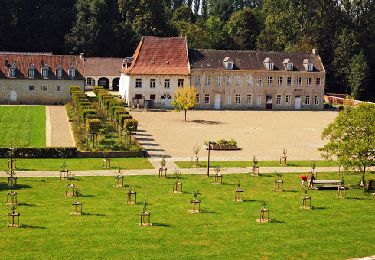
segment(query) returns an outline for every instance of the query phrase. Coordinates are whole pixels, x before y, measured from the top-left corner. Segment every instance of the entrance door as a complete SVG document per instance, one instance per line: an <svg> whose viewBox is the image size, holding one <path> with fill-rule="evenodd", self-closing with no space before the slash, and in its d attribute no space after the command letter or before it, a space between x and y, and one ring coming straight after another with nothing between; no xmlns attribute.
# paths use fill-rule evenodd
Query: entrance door
<svg viewBox="0 0 375 260"><path fill-rule="evenodd" d="M266 109L272 109L272 96L266 96Z"/></svg>
<svg viewBox="0 0 375 260"><path fill-rule="evenodd" d="M295 99L295 109L299 110L300 108L301 110L301 97L300 96L296 96Z"/></svg>
<svg viewBox="0 0 375 260"><path fill-rule="evenodd" d="M13 102L17 102L17 92L15 90L11 90L10 93L10 101Z"/></svg>
<svg viewBox="0 0 375 260"><path fill-rule="evenodd" d="M215 98L214 109L219 110L221 109L221 95L219 94L215 94Z"/></svg>

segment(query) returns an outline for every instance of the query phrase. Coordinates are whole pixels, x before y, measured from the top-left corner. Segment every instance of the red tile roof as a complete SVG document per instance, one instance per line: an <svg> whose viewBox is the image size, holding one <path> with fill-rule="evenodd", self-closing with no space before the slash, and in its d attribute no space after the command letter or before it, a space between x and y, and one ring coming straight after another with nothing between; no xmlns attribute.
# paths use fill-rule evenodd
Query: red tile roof
<svg viewBox="0 0 375 260"><path fill-rule="evenodd" d="M148 37L143 37L136 50L133 56L133 63L127 68L122 70L123 73L134 75L189 75L189 65L187 45L187 41L185 37Z"/></svg>
<svg viewBox="0 0 375 260"><path fill-rule="evenodd" d="M96 76L116 76L120 77L123 62L124 58L120 58L100 57L88 57L90 58L85 58L85 77Z"/></svg>
<svg viewBox="0 0 375 260"><path fill-rule="evenodd" d="M16 68L16 79L28 79L28 70L31 65L34 65L35 69L35 74L34 79L41 79L41 68L43 64L49 68L49 79L56 79L56 68L60 65L64 70L62 79L68 79L68 70L72 65L76 70L76 74L75 79L83 79L84 69L84 63L83 59L76 55L54 55L51 53L26 53L4 52L0 52L0 78L8 78L9 67L15 64Z"/></svg>

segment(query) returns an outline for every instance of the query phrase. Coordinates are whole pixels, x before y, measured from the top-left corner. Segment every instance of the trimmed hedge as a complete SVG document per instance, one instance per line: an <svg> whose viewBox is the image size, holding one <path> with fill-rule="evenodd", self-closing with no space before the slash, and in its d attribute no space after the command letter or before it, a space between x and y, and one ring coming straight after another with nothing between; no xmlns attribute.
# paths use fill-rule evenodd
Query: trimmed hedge
<svg viewBox="0 0 375 260"><path fill-rule="evenodd" d="M124 122L123 128L128 131L137 131L138 123L138 121L134 119L125 119Z"/></svg>
<svg viewBox="0 0 375 260"><path fill-rule="evenodd" d="M78 152L76 147L50 147L46 148L14 148L13 152L15 158L73 158L77 157ZM0 148L0 158L8 158L9 156L9 148Z"/></svg>

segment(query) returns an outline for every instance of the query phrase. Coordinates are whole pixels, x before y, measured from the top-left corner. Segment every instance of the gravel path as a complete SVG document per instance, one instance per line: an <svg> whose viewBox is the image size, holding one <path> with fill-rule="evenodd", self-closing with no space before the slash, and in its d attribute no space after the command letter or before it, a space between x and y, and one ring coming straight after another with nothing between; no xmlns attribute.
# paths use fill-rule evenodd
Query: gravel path
<svg viewBox="0 0 375 260"><path fill-rule="evenodd" d="M46 146L55 147L73 147L74 145L72 134L65 107L63 106L46 106Z"/></svg>
<svg viewBox="0 0 375 260"><path fill-rule="evenodd" d="M336 116L337 112L323 111L197 111L189 111L187 115L188 122L183 122L183 113L173 112L132 112L133 117L139 121L139 130L135 136L152 157L156 158L163 156L183 160L191 160L194 145L198 144L202 147L198 157L207 157L207 151L203 149L203 141L234 138L242 150L236 151L212 151L211 160L250 160L255 154L259 160L280 160L284 146L287 150L288 160L322 160L318 148L324 144L320 137L323 130Z"/></svg>

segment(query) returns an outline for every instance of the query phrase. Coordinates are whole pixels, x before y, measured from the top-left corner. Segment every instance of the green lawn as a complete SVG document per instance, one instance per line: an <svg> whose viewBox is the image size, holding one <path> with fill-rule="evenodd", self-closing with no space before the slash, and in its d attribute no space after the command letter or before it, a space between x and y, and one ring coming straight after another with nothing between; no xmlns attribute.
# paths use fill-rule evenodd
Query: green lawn
<svg viewBox="0 0 375 260"><path fill-rule="evenodd" d="M20 205L17 211L21 213L22 228L7 228L4 208L0 223L0 251L3 259L64 259L68 258L89 259L208 259L216 258L225 259L344 259L374 255L375 197L353 187L347 191L348 199L336 199L336 191L310 191L314 210L303 210L299 208L301 194L299 174L284 174L285 192L272 192L274 176L268 175L261 177L252 177L248 175L224 175L224 185L213 185L211 180L204 176L182 176L184 194L171 194L174 179L160 179L154 176L125 177L125 181L137 191L138 202L147 197L150 207L152 227L142 227L138 225L142 205L131 206L125 205L125 195L127 190L113 187L114 177L94 177L78 178L74 182L84 196L77 199L83 203L85 216L70 216L72 209L71 203L77 198L65 198L64 194L67 181L60 181L56 178L19 178L20 189L17 190ZM188 214L193 190L199 190L203 213L197 214ZM272 222L264 224L256 223L262 200L266 201L271 213ZM240 180L245 202L233 202L235 186ZM359 175L350 175L345 178L346 184L358 184ZM6 199L6 178L1 178L0 197ZM328 174L320 173L319 178L337 178L337 174Z"/></svg>
<svg viewBox="0 0 375 260"><path fill-rule="evenodd" d="M68 169L73 171L86 170L103 170L103 162L102 158L73 158L69 159L17 159L16 164L17 170L22 171L59 171L64 161L66 162ZM154 168L150 162L145 158L113 158L111 161L111 167L116 170L119 166L122 169L152 169ZM0 159L0 170L5 171L7 168L7 159Z"/></svg>
<svg viewBox="0 0 375 260"><path fill-rule="evenodd" d="M286 166L295 167L311 167L314 162L317 167L324 167L339 166L337 161L328 161L318 160L318 161L288 161ZM210 161L210 165L214 167L218 165L222 168L241 167L253 167L253 161ZM279 161L259 161L258 164L259 167L281 167ZM181 168L194 168L195 164L190 161L176 161L175 163ZM207 162L205 158L204 161L199 161L199 167L207 167Z"/></svg>
<svg viewBox="0 0 375 260"><path fill-rule="evenodd" d="M45 106L0 106L0 147L9 147L11 144L15 147L45 147Z"/></svg>

